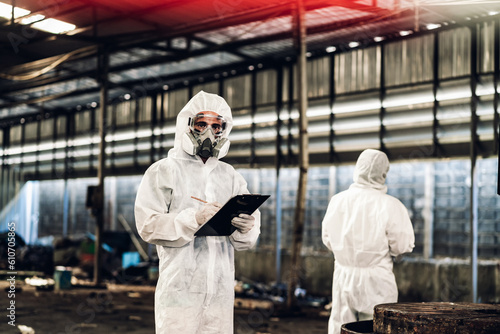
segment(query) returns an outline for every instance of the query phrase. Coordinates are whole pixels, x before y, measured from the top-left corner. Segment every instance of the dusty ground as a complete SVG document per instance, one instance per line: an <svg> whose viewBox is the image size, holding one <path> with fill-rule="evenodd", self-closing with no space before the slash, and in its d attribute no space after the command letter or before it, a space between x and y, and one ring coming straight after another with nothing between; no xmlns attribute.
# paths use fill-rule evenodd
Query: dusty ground
<svg viewBox="0 0 500 334"><path fill-rule="evenodd" d="M3 279L0 283L1 290L0 305L1 313L0 334L14 334L22 333L17 325L23 325L33 329L35 334L83 334L87 333L100 334L129 333L133 334L154 333L154 313L153 309L154 291L154 286L116 285L109 285L104 289L98 289L86 287L74 287L68 290L54 291L42 291L22 282L16 282L15 297L9 296L9 283ZM310 315L290 316L281 316L275 312L236 308L235 313L235 334L283 334L287 333L302 334L322 334L327 333L328 317L314 312L306 312ZM11 300L15 300L15 327L8 324L11 312L7 309Z"/></svg>

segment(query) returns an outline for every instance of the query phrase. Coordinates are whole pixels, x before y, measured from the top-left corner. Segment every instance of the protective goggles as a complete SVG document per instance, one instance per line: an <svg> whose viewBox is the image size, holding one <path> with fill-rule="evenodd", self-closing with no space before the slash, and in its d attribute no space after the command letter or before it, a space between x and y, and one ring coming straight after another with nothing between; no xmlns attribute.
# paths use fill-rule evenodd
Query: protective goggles
<svg viewBox="0 0 500 334"><path fill-rule="evenodd" d="M222 136L226 128L226 122L222 116L218 115L217 116L209 114L204 114L201 112L196 115L190 119L190 128L194 133L199 134L203 134L210 128L215 136L218 137Z"/></svg>

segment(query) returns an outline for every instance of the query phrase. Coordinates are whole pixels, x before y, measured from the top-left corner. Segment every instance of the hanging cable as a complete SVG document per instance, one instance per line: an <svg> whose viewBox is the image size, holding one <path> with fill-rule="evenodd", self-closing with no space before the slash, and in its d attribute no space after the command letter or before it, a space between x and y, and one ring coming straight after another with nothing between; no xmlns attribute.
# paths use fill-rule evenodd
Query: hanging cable
<svg viewBox="0 0 500 334"><path fill-rule="evenodd" d="M0 77L8 80L19 81L24 81L33 79L38 77L52 70L58 66L76 55L81 55L90 54L94 52L95 47L88 47L81 49L72 51L60 57L51 64L41 69L23 74L18 74L0 73Z"/></svg>

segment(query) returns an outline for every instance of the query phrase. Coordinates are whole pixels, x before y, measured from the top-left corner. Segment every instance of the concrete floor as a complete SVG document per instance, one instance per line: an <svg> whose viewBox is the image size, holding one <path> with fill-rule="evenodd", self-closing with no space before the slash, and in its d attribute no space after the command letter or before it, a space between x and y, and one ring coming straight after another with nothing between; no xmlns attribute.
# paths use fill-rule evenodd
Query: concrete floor
<svg viewBox="0 0 500 334"><path fill-rule="evenodd" d="M2 297L0 299L2 314L0 326L0 334L15 334L22 333L18 325L23 325L29 327L23 334L34 334L28 330L33 329L35 334L83 334L87 333L100 334L128 333L133 334L154 333L154 311L153 307L154 293L154 286L108 285L107 289L100 289L81 287L58 291L41 291L21 281L16 283L15 297L9 296L9 283L3 279L0 283ZM235 334L292 334L322 334L327 333L328 318L324 315L314 314L307 316L281 317L256 310L236 309L234 318ZM8 324L10 320L8 308L11 300L15 300L15 327Z"/></svg>

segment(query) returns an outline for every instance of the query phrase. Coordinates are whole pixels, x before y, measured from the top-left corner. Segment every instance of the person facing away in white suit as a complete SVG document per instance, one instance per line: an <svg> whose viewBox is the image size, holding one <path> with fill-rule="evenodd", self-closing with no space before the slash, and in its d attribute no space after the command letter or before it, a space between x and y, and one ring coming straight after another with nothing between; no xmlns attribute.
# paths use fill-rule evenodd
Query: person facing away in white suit
<svg viewBox="0 0 500 334"><path fill-rule="evenodd" d="M260 214L258 210L252 215L242 214L231 221L237 229L229 236L195 236L196 232L218 211L221 205L236 195L249 193L246 181L232 166L219 160L227 153L229 145L228 136L232 127L231 109L222 97L201 91L192 98L177 116L174 146L169 152L167 157L152 164L145 173L138 189L135 205L135 216L138 232L143 240L156 245L159 261L159 276L155 293L155 326L157 334L174 333L178 334L233 333L234 289L234 250L245 250L254 247L260 233ZM192 198L205 200L206 204Z"/></svg>
<svg viewBox="0 0 500 334"><path fill-rule="evenodd" d="M332 291L332 307L329 322L329 334L340 334L342 324L372 319L374 306L378 304L397 302L398 292L393 269L393 258L412 251L414 247L414 231L406 207L396 198L387 194L386 177L389 167L389 161L385 153L377 150L367 149L360 154L356 164L353 178L354 182L348 189L335 195L331 199L322 223L322 240L326 247L333 252L335 260Z"/></svg>

